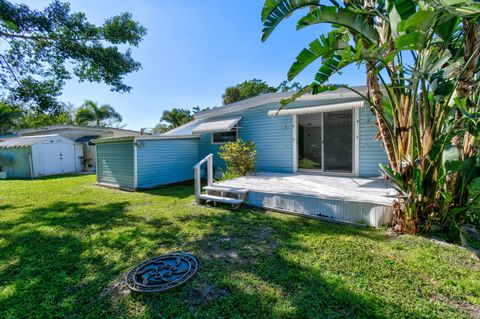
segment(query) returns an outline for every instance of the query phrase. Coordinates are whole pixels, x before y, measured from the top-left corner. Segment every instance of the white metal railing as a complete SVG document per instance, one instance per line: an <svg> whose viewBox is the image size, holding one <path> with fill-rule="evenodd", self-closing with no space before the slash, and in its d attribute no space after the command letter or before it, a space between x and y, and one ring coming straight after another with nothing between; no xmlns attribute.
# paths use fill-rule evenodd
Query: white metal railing
<svg viewBox="0 0 480 319"><path fill-rule="evenodd" d="M201 195L202 190L201 181L201 167L206 161L207 165L207 186L211 186L213 182L213 154L210 154L200 161L193 167L194 171L194 178L195 192L196 202L199 204L201 201L200 197Z"/></svg>

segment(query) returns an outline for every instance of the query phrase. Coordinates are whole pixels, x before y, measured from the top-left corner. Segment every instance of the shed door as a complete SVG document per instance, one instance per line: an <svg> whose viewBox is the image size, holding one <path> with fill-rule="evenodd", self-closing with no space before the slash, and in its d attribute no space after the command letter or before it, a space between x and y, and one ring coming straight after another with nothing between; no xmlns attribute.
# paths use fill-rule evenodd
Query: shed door
<svg viewBox="0 0 480 319"><path fill-rule="evenodd" d="M70 144L59 144L60 148L59 157L61 162L62 172L63 173L70 173L75 172L75 156L74 145Z"/></svg>
<svg viewBox="0 0 480 319"><path fill-rule="evenodd" d="M61 174L62 172L62 164L60 158L60 145L58 144L43 144L44 165L45 169L45 175Z"/></svg>
<svg viewBox="0 0 480 319"><path fill-rule="evenodd" d="M75 159L74 144L43 144L44 163L45 171L45 175L49 175L75 172Z"/></svg>

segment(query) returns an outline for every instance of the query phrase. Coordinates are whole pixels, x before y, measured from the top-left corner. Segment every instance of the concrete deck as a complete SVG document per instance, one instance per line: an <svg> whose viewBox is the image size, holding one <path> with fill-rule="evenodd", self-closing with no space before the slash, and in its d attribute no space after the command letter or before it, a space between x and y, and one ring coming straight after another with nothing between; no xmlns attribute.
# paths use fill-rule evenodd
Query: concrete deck
<svg viewBox="0 0 480 319"><path fill-rule="evenodd" d="M246 201L249 205L282 211L336 219L342 221L367 224L376 227L390 223L392 216L391 208L396 192L382 178L363 178L317 175L305 173L289 174L265 173L259 173L255 175L242 177L213 184L219 186L234 188L249 189L249 194Z"/></svg>

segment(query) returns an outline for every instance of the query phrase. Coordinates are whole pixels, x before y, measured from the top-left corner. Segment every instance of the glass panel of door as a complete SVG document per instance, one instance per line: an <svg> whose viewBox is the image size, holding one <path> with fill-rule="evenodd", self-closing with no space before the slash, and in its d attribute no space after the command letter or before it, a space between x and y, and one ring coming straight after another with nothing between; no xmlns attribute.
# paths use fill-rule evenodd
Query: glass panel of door
<svg viewBox="0 0 480 319"><path fill-rule="evenodd" d="M342 111L304 115L298 116L298 165L299 169L304 169L317 170L327 172L352 173L353 169L353 150L354 146L353 139L353 110Z"/></svg>

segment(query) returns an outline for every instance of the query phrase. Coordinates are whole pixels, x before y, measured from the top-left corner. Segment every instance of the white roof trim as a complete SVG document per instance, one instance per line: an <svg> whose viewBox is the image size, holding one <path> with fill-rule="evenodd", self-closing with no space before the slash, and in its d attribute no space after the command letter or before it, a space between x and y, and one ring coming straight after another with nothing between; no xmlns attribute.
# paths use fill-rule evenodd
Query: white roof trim
<svg viewBox="0 0 480 319"><path fill-rule="evenodd" d="M200 112L194 115L194 119L201 120L212 117L216 117L228 114L233 112L237 112L254 107L271 103L278 103L282 100L291 97L292 92L284 92L280 93L270 93L264 94L220 107ZM358 98L358 95L350 90L343 88L337 89L339 90L325 92L314 95L309 94L303 95L296 100L296 102L309 101L317 101L351 99ZM353 86L352 88L365 94L366 86Z"/></svg>
<svg viewBox="0 0 480 319"><path fill-rule="evenodd" d="M202 123L193 129L192 132L193 134L214 133L223 132L227 132L231 130L240 120L242 116L237 116L239 117L225 119L213 120Z"/></svg>
<svg viewBox="0 0 480 319"><path fill-rule="evenodd" d="M60 139L63 141L67 141L73 143L73 141L62 136L58 134L53 134L51 135L26 136L24 136L11 138L4 141L0 142L0 148L8 148L27 147L46 141L54 139Z"/></svg>
<svg viewBox="0 0 480 319"><path fill-rule="evenodd" d="M335 111L350 110L365 107L365 101L356 101L354 102L343 103L317 106L300 108L290 109L284 109L279 111L277 110L272 110L268 112L268 116L282 116L295 115L310 114Z"/></svg>

